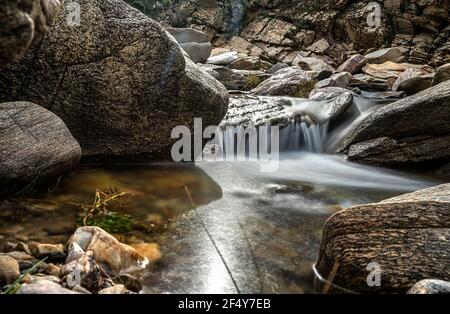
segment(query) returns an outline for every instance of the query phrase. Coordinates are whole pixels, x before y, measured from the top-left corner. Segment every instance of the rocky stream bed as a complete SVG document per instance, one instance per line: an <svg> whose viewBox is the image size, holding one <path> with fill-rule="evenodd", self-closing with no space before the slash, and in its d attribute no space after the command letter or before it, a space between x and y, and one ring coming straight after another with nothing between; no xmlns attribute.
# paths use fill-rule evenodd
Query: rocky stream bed
<svg viewBox="0 0 450 314"><path fill-rule="evenodd" d="M28 294L57 293L69 294L190 293L450 293L450 30L448 1L284 1L192 0L188 1L54 0L0 2L0 63L0 292ZM201 117L203 128L214 125L224 134L204 142L205 153L213 148L239 157L231 140L237 138L243 148L250 145L243 130L275 126L280 127L278 168L270 173L260 172L262 160L226 162L218 160L178 163L172 162L173 129L178 126L197 133L194 120ZM367 21L374 3L380 7L380 19L375 26ZM196 151L189 157L198 158L201 152Z"/></svg>

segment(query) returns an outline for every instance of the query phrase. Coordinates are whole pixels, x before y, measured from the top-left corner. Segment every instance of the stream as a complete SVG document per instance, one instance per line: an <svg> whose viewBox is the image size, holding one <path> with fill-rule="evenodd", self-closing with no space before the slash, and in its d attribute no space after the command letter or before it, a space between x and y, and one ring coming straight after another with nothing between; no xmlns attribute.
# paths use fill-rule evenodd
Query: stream
<svg viewBox="0 0 450 314"><path fill-rule="evenodd" d="M61 181L57 187L44 196L27 199L21 207L13 206L8 202L3 203L0 212L0 241L36 241L46 243L64 243L76 228L81 208L92 203L96 189L128 192L132 196L124 200L121 209L139 222L128 233L114 235L121 241L128 244L157 242L161 247L163 259L141 273L140 278L144 285L144 293L316 293L312 268L318 253L323 225L334 212L350 206L380 201L393 196L439 184L436 178L350 163L342 157L320 153L325 148L336 144L355 122L374 107L369 106L325 137L323 131L306 134L309 128L299 128L315 149L290 150L281 154L279 170L269 173L261 173L259 161L235 162L217 161L192 164L157 164L135 167L98 168L80 167ZM360 102L359 109L367 102ZM298 134L293 137L300 141Z"/></svg>

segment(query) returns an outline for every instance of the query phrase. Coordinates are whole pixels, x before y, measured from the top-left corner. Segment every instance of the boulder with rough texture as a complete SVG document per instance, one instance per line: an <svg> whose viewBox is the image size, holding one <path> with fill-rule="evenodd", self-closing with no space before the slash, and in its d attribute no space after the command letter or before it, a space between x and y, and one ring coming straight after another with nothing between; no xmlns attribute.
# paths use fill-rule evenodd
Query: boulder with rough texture
<svg viewBox="0 0 450 314"><path fill-rule="evenodd" d="M450 79L450 64L446 64L436 69L436 71L435 75L433 79L432 86L437 85L441 83Z"/></svg>
<svg viewBox="0 0 450 314"><path fill-rule="evenodd" d="M126 272L135 269L141 269L148 264L148 259L139 254L131 247L122 243L99 227L79 227L72 236L68 243L69 250L67 263L69 261L79 261L84 255L80 257L81 252L75 253L71 252L76 249L78 252L80 247L86 253L92 252L92 258L101 266L104 271L110 275L117 275L122 272Z"/></svg>
<svg viewBox="0 0 450 314"><path fill-rule="evenodd" d="M271 77L260 84L259 86L252 90L252 92L258 95L285 96L294 95L298 92L299 86L303 84L307 84L313 81L311 74L306 72L301 68L297 66L285 68L278 71Z"/></svg>
<svg viewBox="0 0 450 314"><path fill-rule="evenodd" d="M247 95L237 95L230 97L230 101L229 110L226 115L220 126L224 128L228 126L256 127L270 124L273 125L286 125L292 122L295 117L286 107L290 105L289 100L279 97L270 97Z"/></svg>
<svg viewBox="0 0 450 314"><path fill-rule="evenodd" d="M0 66L17 62L26 52L32 45L38 44L44 34L55 18L58 14L62 7L62 1L58 0L8 0L0 3L0 39Z"/></svg>
<svg viewBox="0 0 450 314"><path fill-rule="evenodd" d="M434 78L434 73L430 74L427 70L410 68L400 74L393 86L391 90L398 91L405 91L409 95L411 95L426 89L432 86L433 76Z"/></svg>
<svg viewBox="0 0 450 314"><path fill-rule="evenodd" d="M176 140L170 138L174 127L184 125L193 130L194 118L203 118L203 125L218 125L227 110L228 95L222 84L198 68L191 60L187 59L174 39L157 23L122 1L116 0L79 0L81 11L80 26L71 26L66 23L68 11L60 14L39 45L30 51L15 65L4 68L0 73L0 99L33 101L57 114L66 124L83 149L83 155L88 161L107 162L148 162L154 160L171 160L170 151Z"/></svg>
<svg viewBox="0 0 450 314"><path fill-rule="evenodd" d="M349 135L341 149L350 147L350 159L365 162L393 165L431 161L444 162L450 158L450 148L448 144L450 136L450 105L450 81L446 81L412 96L399 100L376 111L370 115Z"/></svg>
<svg viewBox="0 0 450 314"><path fill-rule="evenodd" d="M352 75L348 72L340 72L342 73L337 73L326 79L318 82L315 86L316 89L331 87L335 87L346 88L352 79Z"/></svg>
<svg viewBox="0 0 450 314"><path fill-rule="evenodd" d="M204 63L210 57L212 50L212 46L210 42L207 34L195 29L187 28L167 28L166 30L173 36L179 44L182 49L187 53L192 61L196 63Z"/></svg>
<svg viewBox="0 0 450 314"><path fill-rule="evenodd" d="M330 73L330 75L336 70L331 66L322 60L317 58L311 57L306 57L298 56L293 60L292 64L295 66L299 66L306 71L314 71L319 72L326 71Z"/></svg>
<svg viewBox="0 0 450 314"><path fill-rule="evenodd" d="M238 53L233 51L229 52L227 52L217 55L208 58L207 63L209 64L226 66L235 61L238 59Z"/></svg>
<svg viewBox="0 0 450 314"><path fill-rule="evenodd" d="M380 64L384 63L388 61L396 63L401 63L407 61L407 57L409 50L403 47L390 47L392 48L387 48L375 51L366 55L365 57L369 63L374 64Z"/></svg>
<svg viewBox="0 0 450 314"><path fill-rule="evenodd" d="M10 192L37 179L44 179L57 176L73 167L79 160L81 156L81 150L79 144L73 137L62 120L49 111L30 102L13 102L9 103L0 103L0 192Z"/></svg>
<svg viewBox="0 0 450 314"><path fill-rule="evenodd" d="M367 62L367 58L366 57L359 54L351 56L348 60L347 60L340 66L339 67L337 71L342 72L348 72L352 74L357 74Z"/></svg>
<svg viewBox="0 0 450 314"><path fill-rule="evenodd" d="M425 279L415 284L408 292L408 294L450 294L450 282L441 280L431 279Z"/></svg>
<svg viewBox="0 0 450 314"><path fill-rule="evenodd" d="M75 294L80 294L79 292L73 291L63 287L59 284L49 280L41 280L28 284L23 284L19 289L17 293L20 294Z"/></svg>
<svg viewBox="0 0 450 314"><path fill-rule="evenodd" d="M0 289L3 285L7 285L10 284L16 280L20 275L20 271L19 264L15 259L9 256L5 255L0 255Z"/></svg>
<svg viewBox="0 0 450 314"><path fill-rule="evenodd" d="M428 278L450 280L450 269L447 264L450 259L450 253L448 249L450 244L450 184L445 184L386 200L379 203L356 206L339 212L332 216L325 224L319 256L316 265L316 269L321 276L336 285L353 291L368 292L406 293L416 282ZM380 285L372 281L377 276L373 272L378 270L380 275Z"/></svg>

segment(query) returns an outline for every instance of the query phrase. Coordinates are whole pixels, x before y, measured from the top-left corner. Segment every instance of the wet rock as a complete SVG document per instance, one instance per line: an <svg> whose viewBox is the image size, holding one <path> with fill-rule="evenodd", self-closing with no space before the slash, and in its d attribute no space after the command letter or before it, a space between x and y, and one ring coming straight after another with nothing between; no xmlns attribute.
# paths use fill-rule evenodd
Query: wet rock
<svg viewBox="0 0 450 314"><path fill-rule="evenodd" d="M233 51L231 52L229 52L210 57L207 61L208 64L219 65L226 66L235 61L238 59L238 53Z"/></svg>
<svg viewBox="0 0 450 314"><path fill-rule="evenodd" d="M64 282L67 287L72 288L77 285L80 285L90 291L94 292L98 291L103 284L102 272L100 268L97 264L93 256L93 252L88 252L80 258L69 263L64 265L61 269L60 273L63 278Z"/></svg>
<svg viewBox="0 0 450 314"><path fill-rule="evenodd" d="M450 282L441 280L431 279L425 279L415 284L408 292L408 294L450 294Z"/></svg>
<svg viewBox="0 0 450 314"><path fill-rule="evenodd" d="M71 168L77 163L81 156L80 146L70 133L63 121L50 111L29 102L0 103L0 194L17 190L31 182L57 176Z"/></svg>
<svg viewBox="0 0 450 314"><path fill-rule="evenodd" d="M380 64L384 63L388 61L396 63L401 63L407 61L407 56L409 52L409 49L402 47L390 47L392 48L387 48L375 51L366 55L367 62L373 64Z"/></svg>
<svg viewBox="0 0 450 314"><path fill-rule="evenodd" d="M348 156L349 160L367 163L368 164L398 166L405 164L422 163L449 158L450 156L450 150L448 143L450 136L438 137L421 136L412 138L404 138L400 140L396 140L388 137L383 137L358 143L351 145L348 151Z"/></svg>
<svg viewBox="0 0 450 314"><path fill-rule="evenodd" d="M172 35L180 45L180 46L189 56L192 61L196 63L204 63L211 56L212 47L207 34L198 30L190 28L167 28L166 30Z"/></svg>
<svg viewBox="0 0 450 314"><path fill-rule="evenodd" d="M98 294L131 294L132 292L125 288L125 286L121 284L120 284L107 288L103 289L98 292Z"/></svg>
<svg viewBox="0 0 450 314"><path fill-rule="evenodd" d="M136 244L130 244L130 248L131 247L140 255L148 259L149 262L155 262L161 259L163 257L162 256L159 245L155 243L138 243Z"/></svg>
<svg viewBox="0 0 450 314"><path fill-rule="evenodd" d="M66 259L66 254L64 250L64 246L61 244L54 245L52 244L44 244L33 242L32 242L28 244L30 248L32 255L39 259L41 259L45 257L47 257L47 262L64 262Z"/></svg>
<svg viewBox="0 0 450 314"><path fill-rule="evenodd" d="M365 66L367 62L367 58L364 56L358 54L352 56L341 65L337 70L337 71L342 72L348 72L352 74L356 74L359 73L363 66Z"/></svg>
<svg viewBox="0 0 450 314"><path fill-rule="evenodd" d="M326 88L321 88L312 90L309 96L309 99L317 101L321 101L333 99L345 93L349 93L353 96L357 96L357 94L350 90L345 88L339 87L324 87Z"/></svg>
<svg viewBox="0 0 450 314"><path fill-rule="evenodd" d="M96 227L79 227L68 242L68 247L74 248L73 243L75 243L86 252L90 251L93 253L93 257L97 263L101 266L104 271L110 275L117 275L120 273L143 268L148 264L148 260L144 257L137 253L134 249L127 245L121 243L112 236L100 228ZM71 252L69 252L70 257Z"/></svg>
<svg viewBox="0 0 450 314"><path fill-rule="evenodd" d="M50 263L48 263L45 267L43 271L43 273L49 275L59 277L60 273L60 267L54 264Z"/></svg>
<svg viewBox="0 0 450 314"><path fill-rule="evenodd" d="M450 126L447 122L450 118L450 107L446 105L450 100L450 80L411 96L399 100L376 111L367 117L349 136L342 147L347 147L361 143L362 144L353 148L352 158L365 162L367 155L372 163L379 157L379 164L390 164L409 163L439 160L444 160L450 157L448 143L450 132ZM398 149L397 155L394 157L394 149ZM384 139L380 142L379 138L389 138L389 140ZM418 117L428 117L425 119L418 119Z"/></svg>
<svg viewBox="0 0 450 314"><path fill-rule="evenodd" d="M339 87L343 88L347 87L350 82L352 79L352 75L348 72L343 72L341 73L337 73L326 79L318 82L315 86L316 89L324 88L329 87Z"/></svg>
<svg viewBox="0 0 450 314"><path fill-rule="evenodd" d="M118 284L121 284L127 289L134 292L138 292L142 290L142 286L139 281L139 280L132 276L128 274L123 274L113 278L113 281Z"/></svg>
<svg viewBox="0 0 450 314"><path fill-rule="evenodd" d="M218 125L226 111L228 95L223 85L200 69L186 57L174 39L160 25L120 0L78 0L78 4L83 8L79 27L73 27L67 23L70 1L65 2L64 14L60 14L39 45L30 50L19 63L1 70L0 75L0 99L7 101L26 99L54 112L63 120L83 149L83 156L91 162L138 162L154 160L171 160L171 147L176 140L170 138L174 126L185 125L193 129L194 117L203 118L204 125Z"/></svg>
<svg viewBox="0 0 450 314"><path fill-rule="evenodd" d="M0 255L0 286L11 284L13 282L20 276L20 270L18 262L13 258L9 256L4 255Z"/></svg>
<svg viewBox="0 0 450 314"><path fill-rule="evenodd" d="M62 1L56 0L12 0L0 3L0 19L2 22L0 26L0 66L4 66L18 61L32 45L37 45L62 8Z"/></svg>
<svg viewBox="0 0 450 314"><path fill-rule="evenodd" d="M27 284L23 284L19 289L17 293L20 294L79 294L79 292L73 291L63 287L59 284L48 280L40 280L33 283Z"/></svg>
<svg viewBox="0 0 450 314"><path fill-rule="evenodd" d="M436 69L436 71L435 75L433 79L432 85L434 86L439 84L445 81L450 79L450 64L446 64Z"/></svg>
<svg viewBox="0 0 450 314"><path fill-rule="evenodd" d="M294 66L277 71L274 75L260 84L260 85L251 91L257 95L285 96L295 95L298 91L300 84L307 84L313 81L311 75L303 70L299 67Z"/></svg>
<svg viewBox="0 0 450 314"><path fill-rule="evenodd" d="M386 200L379 203L356 206L339 212L332 216L325 224L319 256L316 267L321 276L332 280L335 285L358 292L369 292L406 293L416 282L425 278L450 279L450 270L447 266L450 255L448 250L450 235L449 215L450 211L450 184L445 184ZM379 267L381 274L381 285L368 285L367 281L375 266ZM333 267L337 269L332 279L330 275Z"/></svg>
<svg viewBox="0 0 450 314"><path fill-rule="evenodd" d="M343 88L335 87L328 87L326 88L313 90L310 94L310 100L322 102L321 104L317 104L320 108L320 114L316 116L322 117L320 122L329 122L334 123L338 121L347 111L351 106L353 102L353 97L356 97L357 95L351 91Z"/></svg>
<svg viewBox="0 0 450 314"><path fill-rule="evenodd" d="M281 97L270 97L247 95L232 96L230 99L229 110L224 119L220 125L223 129L227 126L239 126L246 127L259 126L271 124L284 125L290 123L294 118L292 111L286 110L285 106L291 104L287 100Z"/></svg>
<svg viewBox="0 0 450 314"><path fill-rule="evenodd" d="M392 88L395 91L405 91L408 95L412 95L416 93L426 89L432 86L433 77L435 73L431 74L429 72L422 69L416 69L410 68L400 74L398 78L394 84Z"/></svg>

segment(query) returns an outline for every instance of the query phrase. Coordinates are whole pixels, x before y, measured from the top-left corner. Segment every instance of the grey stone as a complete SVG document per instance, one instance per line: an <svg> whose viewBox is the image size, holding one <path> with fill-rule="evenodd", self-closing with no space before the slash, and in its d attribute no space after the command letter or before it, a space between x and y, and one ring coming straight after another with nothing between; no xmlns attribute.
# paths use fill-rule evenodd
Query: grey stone
<svg viewBox="0 0 450 314"><path fill-rule="evenodd" d="M264 81L259 86L252 90L252 92L258 95L285 96L295 95L298 91L300 85L305 84L311 83L313 80L310 73L306 72L299 67L294 66L294 67L285 68L278 71L271 77Z"/></svg>
<svg viewBox="0 0 450 314"><path fill-rule="evenodd" d="M375 64L381 64L387 61L389 61L397 63L401 63L406 61L407 55L409 51L409 49L399 46L400 47L395 47L387 48L375 51L366 55L365 58L366 58L368 63Z"/></svg>
<svg viewBox="0 0 450 314"><path fill-rule="evenodd" d="M436 69L436 71L435 75L433 79L432 86L437 85L445 81L450 79L450 64L446 64Z"/></svg>
<svg viewBox="0 0 450 314"><path fill-rule="evenodd" d="M50 111L29 102L13 102L0 104L0 192L11 192L32 181L59 176L77 163L81 156L80 146L70 133L63 121Z"/></svg>
<svg viewBox="0 0 450 314"><path fill-rule="evenodd" d="M20 275L20 270L18 262L13 258L9 256L4 255L0 255L0 287L4 285L10 284L16 280Z"/></svg>
<svg viewBox="0 0 450 314"><path fill-rule="evenodd" d="M59 284L48 280L41 280L28 284L23 284L20 288L17 293L20 294L79 294L79 292L73 291L63 287Z"/></svg>
<svg viewBox="0 0 450 314"><path fill-rule="evenodd" d="M210 64L226 66L235 61L238 59L238 53L236 52L228 52L224 53L208 58L207 63Z"/></svg>
<svg viewBox="0 0 450 314"><path fill-rule="evenodd" d="M324 278L329 278L333 275L333 284L353 291L369 293L406 293L416 282L426 278L436 278L448 281L450 277L450 270L447 266L450 258L450 253L448 249L450 236L450 184L446 184L399 196L377 203L357 206L343 210L333 215L325 224L319 256L316 266L318 273ZM368 273L368 268L373 263L382 270L381 285L367 285ZM332 268L336 270L333 274Z"/></svg>
<svg viewBox="0 0 450 314"><path fill-rule="evenodd" d="M450 282L436 279L426 279L420 281L413 286L411 288L408 292L408 294L450 294Z"/></svg>

